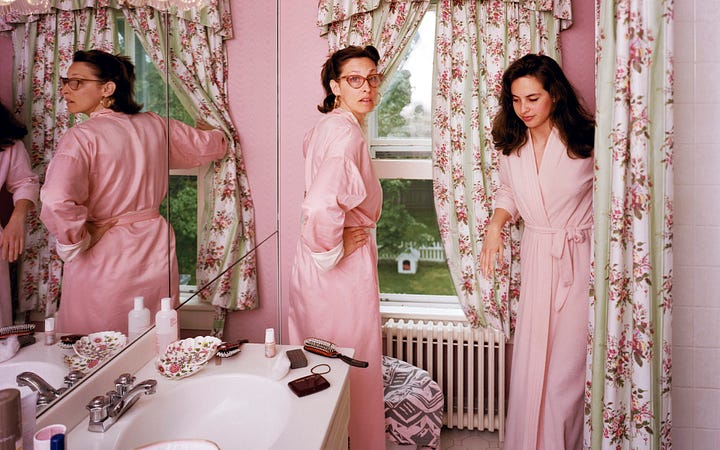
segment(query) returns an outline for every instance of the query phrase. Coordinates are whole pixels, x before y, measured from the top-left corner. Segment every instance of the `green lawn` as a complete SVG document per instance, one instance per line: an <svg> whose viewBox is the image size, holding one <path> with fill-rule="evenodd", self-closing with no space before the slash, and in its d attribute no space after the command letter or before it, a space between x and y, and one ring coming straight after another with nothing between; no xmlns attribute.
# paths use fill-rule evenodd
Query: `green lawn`
<svg viewBox="0 0 720 450"><path fill-rule="evenodd" d="M446 263L442 262L433 262L419 261L416 274L400 274L397 270L397 262L393 260L382 260L378 263L379 275L380 292L389 293L423 294L436 295L455 295L455 291L452 283Z"/></svg>

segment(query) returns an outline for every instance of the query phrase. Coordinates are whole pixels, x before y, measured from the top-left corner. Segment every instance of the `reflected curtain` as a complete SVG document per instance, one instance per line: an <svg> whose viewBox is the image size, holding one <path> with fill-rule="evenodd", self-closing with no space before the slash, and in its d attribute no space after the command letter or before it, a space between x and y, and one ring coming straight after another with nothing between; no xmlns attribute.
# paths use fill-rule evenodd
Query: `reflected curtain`
<svg viewBox="0 0 720 450"><path fill-rule="evenodd" d="M591 321L592 338L588 362L585 439L593 449L618 448L649 449L654 448L671 449L671 365L672 201L673 104L672 1L641 0L632 2L615 2L596 0L599 21L596 25L597 47L597 127L595 147L596 175L594 202L595 228L594 299Z"/></svg>
<svg viewBox="0 0 720 450"><path fill-rule="evenodd" d="M197 180L205 185L205 207L197 263L198 287L210 285L200 291L200 299L217 307L213 333L221 337L227 310L249 310L258 307L256 275L254 209L237 131L230 117L227 90L228 69L224 41L232 37L232 25L228 0L220 0L216 11L209 13L204 9L202 14L195 11L169 15L167 25L163 14L150 7L123 9L125 16L160 72L164 75L182 103L194 115L223 130L228 138L228 154L221 160L214 162L204 180Z"/></svg>
<svg viewBox="0 0 720 450"><path fill-rule="evenodd" d="M372 45L376 47L381 57L378 66L378 72L383 73L385 78L379 89L382 92L399 62L409 41L415 33L429 4L429 0L368 0L364 1L336 0L320 0L318 10L318 25L327 36L329 51L331 53L350 45Z"/></svg>
<svg viewBox="0 0 720 450"><path fill-rule="evenodd" d="M98 48L112 51L115 43L115 8L96 5L94 1L88 1L89 5L74 7L72 2L65 2L60 6L48 8L45 13L28 15L16 13L0 16L0 31L11 31L14 50L13 71L16 76L14 82L13 103L11 107L28 127L30 131L24 142L30 156L33 172L37 174L43 183L47 165L52 158L56 144L73 121L59 92L59 77L66 72L72 61L72 55L77 49ZM46 316L54 314L57 309L60 296L60 281L62 277L62 263L55 250L55 241L39 219L39 209L29 212L27 222L26 249L21 259L18 296L20 312L44 311Z"/></svg>
<svg viewBox="0 0 720 450"><path fill-rule="evenodd" d="M571 25L570 0L547 0L540 2L522 2L510 0L473 0L461 1L439 0L433 91L434 100L433 109L432 145L434 197L439 227L452 279L461 305L472 327L487 326L503 331L508 338L513 334L520 286L519 249L521 225L509 225L503 230L506 247L494 280L487 280L479 273L479 257L485 230L493 211L493 196L499 185L498 172L499 152L492 146L491 119L497 109L503 71L509 63L527 53L544 53L560 62L559 32Z"/></svg>

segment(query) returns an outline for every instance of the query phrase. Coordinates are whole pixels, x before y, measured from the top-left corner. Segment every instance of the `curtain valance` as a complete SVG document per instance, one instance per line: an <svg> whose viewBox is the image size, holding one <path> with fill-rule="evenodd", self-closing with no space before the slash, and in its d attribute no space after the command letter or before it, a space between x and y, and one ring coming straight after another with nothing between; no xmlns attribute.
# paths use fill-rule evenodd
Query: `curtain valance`
<svg viewBox="0 0 720 450"><path fill-rule="evenodd" d="M321 29L321 35L327 34L331 24L348 20L356 15L371 12L379 7L381 0L319 0L317 24ZM521 3L524 8L533 11L552 11L555 18L560 20L560 30L568 29L572 24L572 17L571 0L464 0L468 1L475 1L479 3ZM420 2L424 0L383 0L384 3L403 3Z"/></svg>
<svg viewBox="0 0 720 450"><path fill-rule="evenodd" d="M114 9L147 7L159 10L167 9L170 14L189 22L193 22L210 29L224 39L232 39L232 20L230 8L230 0L213 0L212 4L204 8L181 10L174 6L167 8L160 7L170 2L154 0L54 0L36 1L31 4L26 0L18 0L12 4L0 7L0 31L12 31L11 24L37 22L40 17L51 12L64 11L75 11L90 8L110 8Z"/></svg>

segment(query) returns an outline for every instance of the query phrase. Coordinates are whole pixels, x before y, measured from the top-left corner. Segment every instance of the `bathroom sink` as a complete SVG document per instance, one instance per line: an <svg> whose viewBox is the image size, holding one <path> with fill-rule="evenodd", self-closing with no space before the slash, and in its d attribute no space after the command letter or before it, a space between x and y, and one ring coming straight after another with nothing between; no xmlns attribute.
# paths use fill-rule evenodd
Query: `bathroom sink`
<svg viewBox="0 0 720 450"><path fill-rule="evenodd" d="M0 389L7 388L18 388L16 381L16 376L23 372L32 372L40 376L56 389L64 386L64 378L68 372L67 368L62 365L54 363L42 361L21 361L15 362L11 360L0 363Z"/></svg>
<svg viewBox="0 0 720 450"><path fill-rule="evenodd" d="M290 416L290 399L286 385L259 376L247 374L218 374L211 376L175 381L170 385L165 384L155 395L141 398L142 407L138 404L121 419L125 422L114 446L117 449L133 449L156 441L184 439L205 439L213 442L223 449L235 448L238 441L242 441L244 449L270 449L284 430Z"/></svg>

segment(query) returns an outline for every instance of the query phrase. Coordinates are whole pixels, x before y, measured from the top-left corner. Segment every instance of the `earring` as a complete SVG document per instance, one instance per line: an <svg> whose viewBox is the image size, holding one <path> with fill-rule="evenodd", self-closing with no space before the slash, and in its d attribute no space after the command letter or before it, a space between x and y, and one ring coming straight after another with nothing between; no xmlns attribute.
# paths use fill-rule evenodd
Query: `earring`
<svg viewBox="0 0 720 450"><path fill-rule="evenodd" d="M110 97L103 97L101 101L101 105L105 108L109 109L114 103L114 99Z"/></svg>
<svg viewBox="0 0 720 450"><path fill-rule="evenodd" d="M334 102L333 108L335 109L339 107L340 107L341 102L340 100L340 96L336 96Z"/></svg>

